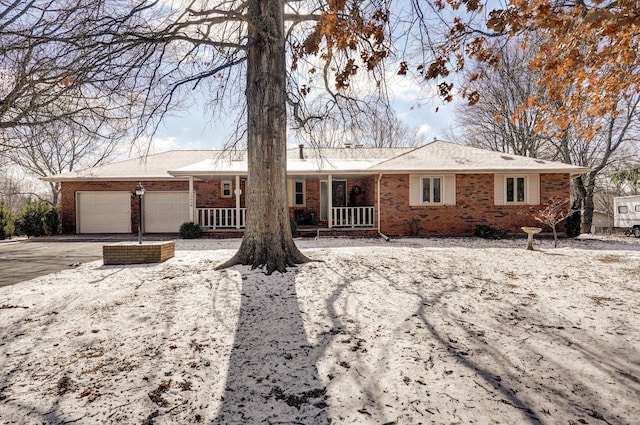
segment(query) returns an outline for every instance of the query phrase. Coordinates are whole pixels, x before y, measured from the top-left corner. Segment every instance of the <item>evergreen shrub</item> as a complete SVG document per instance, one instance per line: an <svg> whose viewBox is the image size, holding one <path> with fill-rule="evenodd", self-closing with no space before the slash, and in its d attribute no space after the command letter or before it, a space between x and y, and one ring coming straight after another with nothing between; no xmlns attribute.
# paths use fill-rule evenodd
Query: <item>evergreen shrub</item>
<svg viewBox="0 0 640 425"><path fill-rule="evenodd" d="M179 231L181 239L196 239L200 237L202 233L201 227L197 224L193 222L184 222L180 227Z"/></svg>

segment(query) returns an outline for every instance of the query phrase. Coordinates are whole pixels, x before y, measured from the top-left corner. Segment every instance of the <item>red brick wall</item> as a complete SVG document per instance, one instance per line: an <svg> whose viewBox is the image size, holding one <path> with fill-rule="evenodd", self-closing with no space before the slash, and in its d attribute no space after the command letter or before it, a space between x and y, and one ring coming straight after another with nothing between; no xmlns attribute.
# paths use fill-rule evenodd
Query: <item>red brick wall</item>
<svg viewBox="0 0 640 425"><path fill-rule="evenodd" d="M175 256L175 241L166 241L164 242L159 242L140 244L112 244L103 246L103 265L141 264L148 263L161 263Z"/></svg>
<svg viewBox="0 0 640 425"><path fill-rule="evenodd" d="M529 206L494 206L494 174L467 174L456 176L456 206L409 206L409 175L384 175L381 182L381 232L390 236L415 235L471 235L478 223L520 234L520 226L542 226L532 218L532 214L542 209L545 205ZM63 182L61 199L63 230L67 233L74 233L76 228L75 195L77 191L133 191L138 181L126 181L96 182ZM235 207L235 195L229 198L221 198L220 179L208 181L195 181L196 207ZM568 174L542 174L540 178L541 204L556 196L568 197L570 180ZM356 206L368 205L378 207L376 184L378 176L374 176L347 179L347 191L356 184L362 188L362 194L356 198ZM306 179L306 208L290 208L290 217L295 218L296 209L302 209L308 214L313 211L317 222L320 217L320 179ZM142 181L143 186L150 191L188 191L188 181L173 180L169 181ZM131 203L132 229L138 229L137 199L132 196ZM244 197L245 181L241 179L241 207L245 207ZM231 178L233 189L235 191L235 178Z"/></svg>
<svg viewBox="0 0 640 425"><path fill-rule="evenodd" d="M297 219L296 214L297 211L301 211L305 217L310 218L312 212L315 216L316 223L319 219L320 203L320 183L319 179L305 179L305 206L289 206L289 215L290 219L295 220Z"/></svg>
<svg viewBox="0 0 640 425"><path fill-rule="evenodd" d="M188 191L189 187L188 181L179 180L163 181L145 181L131 181L83 182L63 182L61 200L63 233L75 233L76 225L75 199L77 191L126 191L133 192L136 185L141 182L146 191ZM235 207L235 193L229 198L222 198L220 180L212 180L208 181L194 181L194 190L196 194L196 207L214 207L227 208ZM131 205L132 231L136 234L138 226L138 214L137 197L131 197ZM231 178L232 184L232 193L235 189L235 178ZM244 207L244 195L241 195L241 207ZM244 193L244 183L241 179L241 189Z"/></svg>
<svg viewBox="0 0 640 425"><path fill-rule="evenodd" d="M236 186L235 178L211 180L209 182L199 181L194 181L194 190L196 193L196 207L201 208L234 208L236 205L236 198L235 194ZM232 193L231 197L221 197L221 181L231 181L232 185ZM242 191L240 208L245 208L244 196L245 190L245 180L241 178L240 184L240 188ZM187 183L186 190L188 190L188 181Z"/></svg>
<svg viewBox="0 0 640 425"><path fill-rule="evenodd" d="M568 197L570 181L568 174L540 174L540 193L541 205L494 206L494 174L466 174L456 176L456 206L409 206L409 175L384 175L381 184L381 232L390 236L413 235L472 235L477 225L482 224L513 233L521 233L520 227L525 226L545 227L533 219L532 215L544 208L544 203L553 197Z"/></svg>

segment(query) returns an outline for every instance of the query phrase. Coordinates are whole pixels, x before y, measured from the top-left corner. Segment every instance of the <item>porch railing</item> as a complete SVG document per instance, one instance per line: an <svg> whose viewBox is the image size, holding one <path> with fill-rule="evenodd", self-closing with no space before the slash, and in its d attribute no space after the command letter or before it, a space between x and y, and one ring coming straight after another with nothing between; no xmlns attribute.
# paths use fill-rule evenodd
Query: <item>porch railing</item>
<svg viewBox="0 0 640 425"><path fill-rule="evenodd" d="M331 207L331 227L348 227L352 228L359 227L374 227L375 223L374 212L374 206L361 206L357 207Z"/></svg>
<svg viewBox="0 0 640 425"><path fill-rule="evenodd" d="M197 223L205 230L228 229L243 229L245 226L246 208L242 208L238 209L234 208L196 208L196 213Z"/></svg>

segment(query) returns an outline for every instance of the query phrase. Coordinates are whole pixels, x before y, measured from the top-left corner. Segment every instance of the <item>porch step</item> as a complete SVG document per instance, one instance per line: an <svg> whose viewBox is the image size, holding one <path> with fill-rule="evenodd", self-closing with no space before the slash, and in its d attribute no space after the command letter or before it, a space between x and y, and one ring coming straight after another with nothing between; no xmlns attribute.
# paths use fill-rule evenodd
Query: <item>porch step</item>
<svg viewBox="0 0 640 425"><path fill-rule="evenodd" d="M244 230L203 230L201 237L211 239L221 239L238 238L242 238L244 234Z"/></svg>
<svg viewBox="0 0 640 425"><path fill-rule="evenodd" d="M331 228L331 229L323 227L298 227L297 232L299 237L307 238L312 237L346 237L369 238L377 236L377 229L373 228Z"/></svg>

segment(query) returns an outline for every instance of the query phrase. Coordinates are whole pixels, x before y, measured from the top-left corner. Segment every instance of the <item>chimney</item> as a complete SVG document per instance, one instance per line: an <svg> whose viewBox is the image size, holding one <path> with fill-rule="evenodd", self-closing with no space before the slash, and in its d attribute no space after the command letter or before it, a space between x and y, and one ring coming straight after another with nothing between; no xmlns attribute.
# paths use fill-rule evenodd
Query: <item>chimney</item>
<svg viewBox="0 0 640 425"><path fill-rule="evenodd" d="M304 146L303 144L299 144L299 159L303 160L304 158Z"/></svg>

